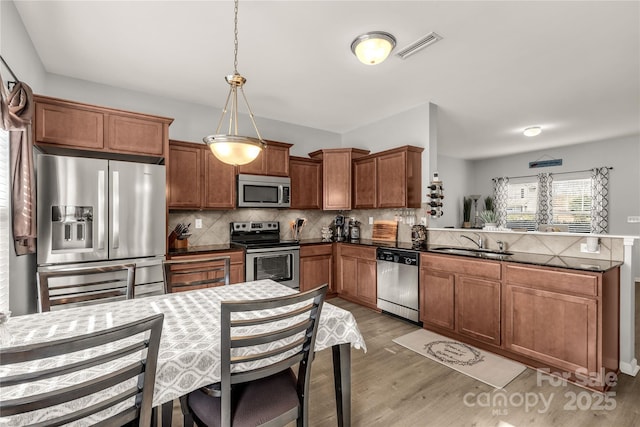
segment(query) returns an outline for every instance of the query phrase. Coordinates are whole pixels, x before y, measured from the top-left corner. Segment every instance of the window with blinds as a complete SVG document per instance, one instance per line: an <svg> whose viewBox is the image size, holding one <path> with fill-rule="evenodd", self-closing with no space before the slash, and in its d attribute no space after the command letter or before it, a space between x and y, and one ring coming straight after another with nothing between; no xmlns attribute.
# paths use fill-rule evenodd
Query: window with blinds
<svg viewBox="0 0 640 427"><path fill-rule="evenodd" d="M538 184L534 177L527 181L510 181L507 185L507 212L506 217L507 227L513 229L525 229L529 231L534 231L537 229L536 218L537 206Z"/></svg>
<svg viewBox="0 0 640 427"><path fill-rule="evenodd" d="M10 242L10 228L9 171L9 150L8 133L0 128L0 311L9 311L9 251L11 247Z"/></svg>
<svg viewBox="0 0 640 427"><path fill-rule="evenodd" d="M567 224L569 232L585 233L589 233L591 229L591 212L592 186L590 177L584 177L582 178L561 180L555 179L552 184L552 202L553 222L559 224Z"/></svg>

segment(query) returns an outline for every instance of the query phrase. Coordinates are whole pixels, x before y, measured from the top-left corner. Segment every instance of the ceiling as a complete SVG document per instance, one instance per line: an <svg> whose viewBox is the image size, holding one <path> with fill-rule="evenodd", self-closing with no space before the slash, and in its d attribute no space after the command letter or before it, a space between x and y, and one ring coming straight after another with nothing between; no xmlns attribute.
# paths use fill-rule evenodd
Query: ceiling
<svg viewBox="0 0 640 427"><path fill-rule="evenodd" d="M238 71L249 80L244 89L255 115L341 134L431 101L438 105L438 153L465 159L485 158L640 133L640 3L603 1L468 1L241 1L239 8L239 38ZM229 88L222 78L233 71L233 1L50 1L15 1L16 7L47 72L220 108ZM444 39L404 60L394 55L378 66L366 66L357 61L350 51L350 43L358 34L377 29L392 33L398 41L396 51L434 30ZM532 139L522 135L523 128L531 125L543 126L543 134Z"/></svg>

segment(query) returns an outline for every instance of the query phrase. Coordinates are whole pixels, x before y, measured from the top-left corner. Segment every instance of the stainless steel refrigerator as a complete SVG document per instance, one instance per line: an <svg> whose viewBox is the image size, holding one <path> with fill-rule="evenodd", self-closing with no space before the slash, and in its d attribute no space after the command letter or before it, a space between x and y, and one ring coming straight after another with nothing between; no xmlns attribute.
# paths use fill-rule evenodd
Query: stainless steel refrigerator
<svg viewBox="0 0 640 427"><path fill-rule="evenodd" d="M162 262L164 258L166 242L166 210L165 187L166 173L165 166L121 161L39 154L37 158L37 222L38 226L37 255L38 272L69 267L106 265L132 262L136 264L136 297L159 293L163 290Z"/></svg>

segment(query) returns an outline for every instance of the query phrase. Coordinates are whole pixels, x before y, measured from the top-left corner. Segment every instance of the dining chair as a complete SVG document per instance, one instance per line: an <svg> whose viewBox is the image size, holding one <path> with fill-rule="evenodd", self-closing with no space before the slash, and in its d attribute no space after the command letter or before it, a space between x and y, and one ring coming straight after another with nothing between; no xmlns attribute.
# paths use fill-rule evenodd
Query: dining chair
<svg viewBox="0 0 640 427"><path fill-rule="evenodd" d="M39 311L44 312L62 308L114 301L115 300L134 298L135 278L135 264L121 264L105 266L70 268L42 272L37 272L37 281L39 300Z"/></svg>
<svg viewBox="0 0 640 427"><path fill-rule="evenodd" d="M199 289L230 284L230 256L216 256L212 257L205 257L194 259L176 259L163 261L163 268L165 287L165 293L168 293Z"/></svg>
<svg viewBox="0 0 640 427"><path fill-rule="evenodd" d="M221 381L193 392L181 398L182 409L185 416L185 427L195 421L198 426L283 426L295 420L298 426L308 426L308 402L309 382L318 322L328 285L325 285L311 290L283 297L246 301L222 301L221 306ZM297 363L297 377L291 368Z"/></svg>
<svg viewBox="0 0 640 427"><path fill-rule="evenodd" d="M148 427L151 421L153 395L157 360L164 315L160 313L146 318L118 326L81 335L56 340L0 349L0 366L11 365L11 375L0 378L0 387L5 390L0 394L0 417L7 417L23 414L26 418L19 422L20 425L38 423L48 426L57 426L81 420L92 425L99 423L108 426L136 425ZM30 389L29 396L11 399L11 386ZM43 388L42 380L59 381L59 386L52 390ZM51 407L76 400L83 399L68 405L69 411ZM97 413L106 410L102 415ZM39 412L24 414L31 411Z"/></svg>

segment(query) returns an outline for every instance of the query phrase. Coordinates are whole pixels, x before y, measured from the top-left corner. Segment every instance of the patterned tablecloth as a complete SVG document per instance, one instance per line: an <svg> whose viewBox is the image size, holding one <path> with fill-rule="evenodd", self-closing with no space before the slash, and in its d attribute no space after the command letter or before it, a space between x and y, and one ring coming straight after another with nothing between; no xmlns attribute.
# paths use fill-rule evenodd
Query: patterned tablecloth
<svg viewBox="0 0 640 427"><path fill-rule="evenodd" d="M144 298L15 317L3 326L11 341L0 343L0 347L13 346L58 339L99 330L146 317L158 313L165 313L159 353L153 404L159 405L177 398L204 385L220 381L220 302L228 300L254 300L290 294L297 291L270 280L260 280L234 285ZM352 347L366 351L366 346L352 313L325 302L321 315L315 349L319 351L338 344L351 343ZM8 399L22 395L25 391L20 387L2 388L2 399ZM58 379L55 384L43 380L38 384L43 388L59 388L64 385ZM9 368L0 366L0 379L9 374ZM0 425L14 425L16 420L0 419Z"/></svg>

